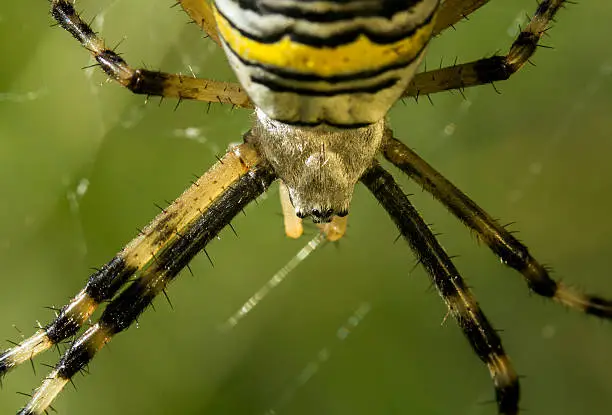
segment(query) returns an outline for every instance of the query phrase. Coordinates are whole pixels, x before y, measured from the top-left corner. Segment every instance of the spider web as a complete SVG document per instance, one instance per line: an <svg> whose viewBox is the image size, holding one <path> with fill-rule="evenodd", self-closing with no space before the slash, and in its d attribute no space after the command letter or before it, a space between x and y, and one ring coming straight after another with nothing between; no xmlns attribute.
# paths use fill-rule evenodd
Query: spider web
<svg viewBox="0 0 612 415"><path fill-rule="evenodd" d="M318 413L494 413L490 381L451 320L439 328L446 312L403 242L392 244L397 232L369 195L359 186L352 208L347 239L318 250L298 267L231 331L218 329L315 235L314 229L301 241L288 241L283 236L276 188L234 222L239 238L227 230L209 248L214 268L202 254L192 263L195 279L183 274L170 290L174 311L157 300L158 313L147 313L136 328L121 335L92 363L91 376L76 381L79 391L65 391L55 406L65 414L85 410L89 413L252 413L285 414ZM60 305L83 286L88 268L105 262L158 212L153 204L171 200L248 128L249 113L224 106L184 102L174 111L175 101L147 103L114 85L107 85L98 70L77 68L91 64L84 52L61 31L49 29L45 1L27 7L10 4L0 17L0 36L16 40L0 47L9 64L0 69L0 190L0 256L2 283L0 299L0 335L16 340L20 335L9 328L14 324L27 336L33 321L47 322L52 316L39 306ZM513 226L539 259L554 266L556 277L612 296L608 259L612 247L610 137L612 55L606 51L612 7L603 0L581 5L562 13L547 43L558 49L538 51L533 67L498 87L501 97L487 86L466 91L466 98L448 93L398 106L390 113L395 133L502 222L517 221ZM428 222L432 223L448 253L461 255L456 261L495 327L503 328L505 345L524 379L524 406L536 413L598 413L610 404L610 329L528 295L520 278L498 264L447 212L405 179L400 181ZM111 2L78 1L77 5L111 45L127 37L118 48L131 64L233 80L221 53L164 0ZM427 66L471 59L506 48L534 6L530 0L511 5L494 1L469 21L433 43ZM9 375L1 392L0 413L12 413L24 400L13 393L35 387L47 371L39 362L54 363L58 355L51 352L36 360L37 375L24 368ZM104 405L92 406L102 396L108 399Z"/></svg>

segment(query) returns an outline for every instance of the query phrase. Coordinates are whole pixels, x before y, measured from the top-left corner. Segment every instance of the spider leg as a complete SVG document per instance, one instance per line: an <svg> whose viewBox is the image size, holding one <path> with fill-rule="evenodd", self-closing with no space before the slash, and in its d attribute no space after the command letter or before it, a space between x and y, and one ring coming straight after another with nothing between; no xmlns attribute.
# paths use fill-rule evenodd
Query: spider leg
<svg viewBox="0 0 612 415"><path fill-rule="evenodd" d="M303 228L302 219L296 215L295 210L291 202L288 188L281 179L279 186L279 192L282 212L284 221L285 233L289 238L296 239L303 235Z"/></svg>
<svg viewBox="0 0 612 415"><path fill-rule="evenodd" d="M212 40L220 46L221 45L212 9L211 2L208 0L178 0L183 9L200 28L205 31Z"/></svg>
<svg viewBox="0 0 612 415"><path fill-rule="evenodd" d="M91 316L100 304L113 298L121 287L136 273L144 268L181 235L185 233L188 228L206 209L210 201L217 197L225 188L241 174L242 163L255 164L257 157L249 147L243 146L235 150L243 155L241 159L230 153L223 159L223 163L215 165L171 205L165 209L109 262L90 276L87 285L66 305L60 311L55 319L49 324L24 341L0 354L0 378L17 365L29 360L59 343L77 334L81 327Z"/></svg>
<svg viewBox="0 0 612 415"><path fill-rule="evenodd" d="M404 93L402 97L416 97L454 89L460 89L505 80L522 68L535 52L541 37L548 29L550 24L556 13L564 4L567 0L545 0L540 3L534 15L527 26L523 29L511 46L508 54L504 56L494 56L467 63L456 65L416 74Z"/></svg>
<svg viewBox="0 0 612 415"><path fill-rule="evenodd" d="M452 262L421 217L389 173L376 163L360 179L381 204L394 222L431 278L441 296L475 352L487 366L494 383L499 414L509 415L517 414L520 395L519 381L508 357L504 352L500 337L490 324Z"/></svg>
<svg viewBox="0 0 612 415"><path fill-rule="evenodd" d="M436 170L405 145L395 138L390 138L384 143L383 151L385 158L396 166L418 183L444 205L460 220L477 234L487 245L505 264L520 272L527 282L530 289L537 294L554 300L566 306L603 318L612 318L612 301L597 296L584 294L571 287L556 281L551 278L546 268L531 256L526 246L520 242L509 232Z"/></svg>
<svg viewBox="0 0 612 415"><path fill-rule="evenodd" d="M436 23L432 33L435 36L462 20L467 18L467 16L476 11L491 0L445 0L441 5L436 19Z"/></svg>
<svg viewBox="0 0 612 415"><path fill-rule="evenodd" d="M180 99L190 99L199 101L225 103L251 109L252 105L246 94L238 84L203 79L142 69L135 69L128 65L126 61L114 51L107 48L103 39L98 36L80 17L76 12L72 3L66 0L51 0L51 14L60 26L72 34L91 54L98 64L107 75L134 93L155 96L169 97Z"/></svg>
<svg viewBox="0 0 612 415"><path fill-rule="evenodd" d="M40 415L46 412L52 402L74 375L82 369L94 358L95 354L117 334L132 325L139 316L193 258L199 252L249 203L263 193L276 177L270 167L261 161L256 152L249 144L245 144L231 151L174 203L183 207L166 217L167 221L173 221L174 217L182 215L187 205L195 205L188 210L200 212L197 216L192 218L187 225L180 229L166 226L158 230L158 235L162 237L172 233L173 238L163 249L155 255L146 268L140 271L138 277L132 282L107 305L99 320L79 337L64 354L52 372L35 392L30 401L18 414L25 415Z"/></svg>

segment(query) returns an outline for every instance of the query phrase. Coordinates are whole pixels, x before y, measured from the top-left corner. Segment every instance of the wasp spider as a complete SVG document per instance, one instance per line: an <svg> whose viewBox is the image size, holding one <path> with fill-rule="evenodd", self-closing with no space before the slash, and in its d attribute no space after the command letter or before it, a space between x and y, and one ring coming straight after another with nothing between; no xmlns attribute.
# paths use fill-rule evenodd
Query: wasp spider
<svg viewBox="0 0 612 415"><path fill-rule="evenodd" d="M488 368L494 383L498 413L513 414L519 413L519 381L498 335L483 314L448 255L391 176L375 159L385 158L428 191L475 233L505 264L521 273L531 291L574 309L603 318L612 317L611 301L582 293L550 277L547 268L530 255L526 247L422 159L394 137L385 117L392 104L402 97L415 97L505 80L527 63L564 0L543 1L519 34L507 54L414 74L424 55L428 41L485 4L487 0L432 0L351 2L345 1L216 0L214 6L204 1L180 0L180 5L213 40L224 48L242 86L134 68L103 42L77 14L71 2L52 0L51 8L54 19L86 47L104 72L134 93L178 99L228 103L238 107L255 108L252 127L244 137L244 143L232 149L111 260L92 274L85 288L60 310L57 318L34 334L0 355L0 375L65 340L74 339L20 414L43 414L62 389L114 335L129 327L190 261L225 226L276 179L280 179L287 234L298 237L302 229L301 219L308 217L322 224L328 239L342 236L354 187L360 180L382 205L409 244L475 352ZM80 330L102 302L106 304L100 318L79 335Z"/></svg>

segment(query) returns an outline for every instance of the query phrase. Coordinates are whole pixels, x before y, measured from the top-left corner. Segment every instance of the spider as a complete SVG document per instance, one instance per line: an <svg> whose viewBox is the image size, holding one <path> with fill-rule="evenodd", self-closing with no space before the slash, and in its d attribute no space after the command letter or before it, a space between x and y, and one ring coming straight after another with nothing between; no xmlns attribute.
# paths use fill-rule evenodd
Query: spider
<svg viewBox="0 0 612 415"><path fill-rule="evenodd" d="M513 372L508 367L500 353L500 357L502 363L498 365L498 360L494 360L493 363L489 360L490 365L494 366L495 370L493 370L494 374L497 373L498 376L497 380L499 381L499 372L500 368L503 376L501 378L507 382L498 383L498 405L502 413L516 413L516 404L514 396L518 391ZM444 3L444 7L440 13L440 16L445 16L445 13L454 14L458 18L469 11L475 6L473 2L469 4L466 2L455 2L449 1ZM597 297L592 297L593 307L587 309L587 311L591 311L592 314L609 316L609 303L604 300ZM396 202L396 206L399 199L404 200L401 192L391 183L389 181L387 186L380 187L378 191L383 192L383 196L380 194L377 195L382 198L386 192L392 192L385 197L392 197ZM372 169L368 171L362 179L365 183L373 187L372 182L368 182L368 179L372 179L372 175L377 172L379 178L384 176L386 181L391 180L377 167L372 167ZM183 2L183 5L186 6L188 12L197 16L204 16L206 11L205 9L197 9L198 5L196 4L190 4L190 2ZM543 13L543 11L556 9L562 2L544 2L539 9L540 13ZM54 6L61 9L65 12L70 12L71 10L69 3L59 2L54 2ZM244 161L248 166L250 156L248 148L242 147L242 159L240 166ZM392 156L390 148L391 145L400 146L399 144L386 138L384 139L388 141L384 148L387 148L387 155ZM181 254L188 252L188 250L182 248L179 250L175 249L170 251L174 259ZM183 236L179 231L174 239L182 241L188 241L190 240L188 236ZM318 213L313 215L322 221L329 219L323 215L319 215L324 210L318 209ZM154 237L156 238L162 237L160 229L168 229L165 224L164 226L156 229ZM415 225L422 225L421 231L428 235L428 231L417 218L415 221ZM413 153L409 153L409 155L412 159L412 165L420 163L420 162ZM220 169L229 168L230 161L226 159L225 163L222 163ZM187 78L182 78L178 81L183 85L184 85L192 81ZM168 215L172 216L172 208L168 208L163 214L167 219ZM10 362L8 358L15 355L10 352L5 355L6 359L3 362L15 363L19 362ZM103 58L119 59L118 57L109 52ZM404 229L405 236L409 236L416 237L416 233L412 231L408 232ZM155 258L154 264L164 264L163 258ZM411 211L407 204L402 207L404 213L408 211ZM31 350L29 350L23 355L29 358L32 356ZM566 297L561 297L567 302L571 302L575 299ZM430 236L428 239L431 243L436 244L434 238ZM203 20L196 18L196 22L211 22L208 20ZM427 80L426 75L416 78L414 80L423 79ZM126 296L129 295L129 287L122 295ZM492 332L488 334L494 337L491 338L497 338ZM234 206L234 202L227 204L231 207ZM72 13L64 13L71 16L76 16ZM341 213L341 211L337 210L331 213ZM440 80L439 76L436 77L436 83ZM487 62L494 62L496 58L494 58ZM315 208L311 208L311 212L315 213ZM46 384L52 384L53 382L48 380ZM409 151L409 150L399 147L403 151ZM482 359L488 357L481 354ZM427 262L422 256L421 261ZM37 341L34 343L38 345L42 344ZM420 87L416 89L422 91L424 90ZM205 229L211 229L208 224ZM457 312L458 311L455 306L453 311ZM445 20L441 17L438 22ZM504 232L500 227L499 232ZM404 216L402 215L396 215L396 219L399 216ZM486 3L484 2L474 2L476 3ZM65 24L70 19L64 21ZM547 27L544 23L542 27ZM415 80L414 84L419 84ZM207 88L212 86L207 84ZM204 187L200 185L196 188ZM585 308L583 304L580 308ZM233 97L230 98L233 103ZM464 320L464 329L466 323ZM183 96L180 98L188 98ZM229 158L233 158L230 154ZM148 230L144 230L145 234ZM74 344L78 346L78 342ZM408 224L404 223L405 227ZM453 73L454 69L450 72ZM62 19L60 18L60 24ZM443 255L440 251L440 255ZM404 201L403 203L408 203ZM510 238L510 236L505 237Z"/></svg>

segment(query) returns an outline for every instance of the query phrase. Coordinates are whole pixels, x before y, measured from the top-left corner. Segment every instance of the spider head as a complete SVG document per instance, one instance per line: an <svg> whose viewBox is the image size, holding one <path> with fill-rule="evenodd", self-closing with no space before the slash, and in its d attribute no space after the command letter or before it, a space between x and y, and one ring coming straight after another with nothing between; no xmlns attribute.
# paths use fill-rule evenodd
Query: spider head
<svg viewBox="0 0 612 415"><path fill-rule="evenodd" d="M250 138L259 149L261 154L270 162L279 177L287 187L290 199L297 216L302 218L311 217L316 224L330 222L333 216L346 216L356 183L364 172L372 163L382 141L386 126L384 120L363 127L353 128L335 128L324 124L313 127L291 125L269 118L262 110L256 109L257 118Z"/></svg>

